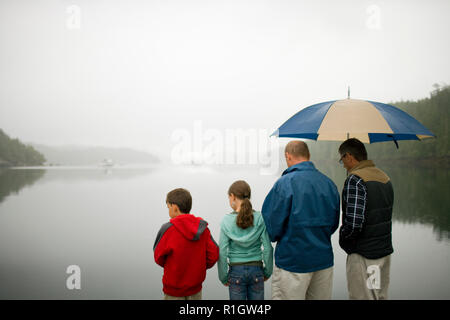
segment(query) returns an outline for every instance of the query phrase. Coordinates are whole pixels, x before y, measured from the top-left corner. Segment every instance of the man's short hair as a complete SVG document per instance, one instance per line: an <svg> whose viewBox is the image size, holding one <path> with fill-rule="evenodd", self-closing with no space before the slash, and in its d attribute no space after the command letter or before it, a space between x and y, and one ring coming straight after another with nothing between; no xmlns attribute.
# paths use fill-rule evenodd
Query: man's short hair
<svg viewBox="0 0 450 320"><path fill-rule="evenodd" d="M342 156L347 153L351 154L357 161L360 161L367 160L367 152L365 147L363 143L359 140L355 138L350 138L342 143L339 148L338 153Z"/></svg>
<svg viewBox="0 0 450 320"><path fill-rule="evenodd" d="M285 153L287 153L295 157L296 158L304 158L309 159L310 157L310 153L308 147L306 143L302 141L297 140L295 141L291 141L286 145L285 149Z"/></svg>
<svg viewBox="0 0 450 320"><path fill-rule="evenodd" d="M192 205L192 199L191 195L188 190L182 188L178 188L173 190L168 193L166 199L166 203L171 204L171 205L176 204L178 207L181 213L190 213L190 212Z"/></svg>

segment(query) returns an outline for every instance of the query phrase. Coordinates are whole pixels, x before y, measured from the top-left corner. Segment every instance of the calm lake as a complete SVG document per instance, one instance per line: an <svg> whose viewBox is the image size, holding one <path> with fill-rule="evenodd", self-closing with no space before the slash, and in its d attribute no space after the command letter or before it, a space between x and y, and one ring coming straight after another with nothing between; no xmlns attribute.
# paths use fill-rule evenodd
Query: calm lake
<svg viewBox="0 0 450 320"><path fill-rule="evenodd" d="M165 199L167 192L178 187L188 188L193 197L192 213L208 221L210 229L217 242L219 238L219 225L223 215L230 212L226 191L231 183L239 179L245 179L252 188L252 202L255 209L260 210L265 196L281 173L263 175L257 166L239 167L212 167L154 166L156 167L80 168L56 167L52 168L4 169L0 171L0 299L162 299L162 269L154 263L152 247L157 233L161 225L169 220ZM393 235L394 252L392 259L389 299L450 299L450 183L449 170L433 168L387 167L379 166L391 176L395 192ZM335 260L333 299L347 299L345 268L346 255L338 244L338 232L333 235ZM203 291L203 299L228 299L228 289L218 281L216 266L208 271ZM334 180L340 191L347 173L336 163L316 163L317 168ZM67 275L66 270L72 264L81 268L81 290L68 290L66 286ZM266 299L271 297L270 279L265 286Z"/></svg>

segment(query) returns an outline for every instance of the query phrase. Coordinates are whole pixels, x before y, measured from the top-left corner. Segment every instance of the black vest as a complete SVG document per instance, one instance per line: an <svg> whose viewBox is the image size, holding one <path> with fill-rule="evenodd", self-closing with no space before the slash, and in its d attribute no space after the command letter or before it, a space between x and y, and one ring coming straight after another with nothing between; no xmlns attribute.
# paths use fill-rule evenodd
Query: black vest
<svg viewBox="0 0 450 320"><path fill-rule="evenodd" d="M393 253L392 238L392 214L394 195L393 188L389 178L384 172L374 166L373 161L365 160L356 167L350 173L363 179L367 188L367 198L365 215L362 231L356 239L350 240L340 241L341 246L348 254L353 253L357 253L368 259L378 259Z"/></svg>

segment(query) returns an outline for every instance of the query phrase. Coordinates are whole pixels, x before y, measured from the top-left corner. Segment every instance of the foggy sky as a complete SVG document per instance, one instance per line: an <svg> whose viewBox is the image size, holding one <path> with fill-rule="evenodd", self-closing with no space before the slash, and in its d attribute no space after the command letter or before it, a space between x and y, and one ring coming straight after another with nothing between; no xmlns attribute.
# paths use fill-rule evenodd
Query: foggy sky
<svg viewBox="0 0 450 320"><path fill-rule="evenodd" d="M449 1L274 1L185 1L179 0L143 1L117 0L100 1L0 0L0 126L6 133L23 141L52 145L78 144L94 146L129 147L168 156L173 145L170 134L179 129L193 130L193 122L200 120L204 129L264 128L271 132L300 109L317 102L345 98L350 84L352 97L385 102L428 97L434 83L450 83Z"/></svg>

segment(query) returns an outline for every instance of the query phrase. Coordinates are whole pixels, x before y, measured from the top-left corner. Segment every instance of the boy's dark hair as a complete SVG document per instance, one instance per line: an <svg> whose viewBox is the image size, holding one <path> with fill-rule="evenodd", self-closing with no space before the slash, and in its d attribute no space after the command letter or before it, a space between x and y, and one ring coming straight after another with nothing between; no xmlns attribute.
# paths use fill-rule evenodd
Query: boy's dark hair
<svg viewBox="0 0 450 320"><path fill-rule="evenodd" d="M355 138L350 138L342 143L339 148L338 153L342 156L347 153L351 154L356 160L360 161L367 160L367 152L365 147L363 143L357 139Z"/></svg>
<svg viewBox="0 0 450 320"><path fill-rule="evenodd" d="M186 214L190 213L190 211L192 207L192 199L191 195L188 190L182 188L178 188L169 192L166 197L166 203L171 204L171 205L176 204L178 207L181 213L185 213Z"/></svg>

